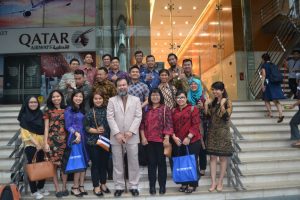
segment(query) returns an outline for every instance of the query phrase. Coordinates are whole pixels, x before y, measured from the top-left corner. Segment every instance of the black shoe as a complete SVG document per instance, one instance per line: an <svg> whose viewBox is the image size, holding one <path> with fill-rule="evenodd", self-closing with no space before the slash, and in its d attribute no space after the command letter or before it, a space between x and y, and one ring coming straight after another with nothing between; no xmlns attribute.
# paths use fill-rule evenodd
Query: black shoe
<svg viewBox="0 0 300 200"><path fill-rule="evenodd" d="M102 184L100 187L101 191L108 194L108 193L112 193L111 192L105 184L105 189L103 189Z"/></svg>
<svg viewBox="0 0 300 200"><path fill-rule="evenodd" d="M166 193L166 189L164 185L163 187L160 187L159 190L159 194L165 194Z"/></svg>
<svg viewBox="0 0 300 200"><path fill-rule="evenodd" d="M150 187L149 192L151 195L155 195L156 193L156 188L154 187Z"/></svg>
<svg viewBox="0 0 300 200"><path fill-rule="evenodd" d="M71 195L73 195L77 197L82 197L83 195L81 193L78 188L72 187L71 190ZM77 190L79 193L72 192L74 191L72 190Z"/></svg>
<svg viewBox="0 0 300 200"><path fill-rule="evenodd" d="M115 197L120 197L124 191L125 190L116 190L114 194Z"/></svg>
<svg viewBox="0 0 300 200"><path fill-rule="evenodd" d="M88 195L87 191L85 191L84 186L79 186L79 191L80 191L82 195ZM81 188L82 188L82 189L81 190Z"/></svg>
<svg viewBox="0 0 300 200"><path fill-rule="evenodd" d="M103 196L103 194L101 190L101 188L99 192L95 192L95 187L93 190L94 195L99 196Z"/></svg>
<svg viewBox="0 0 300 200"><path fill-rule="evenodd" d="M58 192L56 192L55 195L57 198L62 198L63 196L62 192L60 191Z"/></svg>
<svg viewBox="0 0 300 200"><path fill-rule="evenodd" d="M69 191L67 189L63 191L62 192L63 197L64 196L68 196L69 195Z"/></svg>
<svg viewBox="0 0 300 200"><path fill-rule="evenodd" d="M130 189L129 191L131 192L132 196L138 196L139 195L139 191L136 189Z"/></svg>

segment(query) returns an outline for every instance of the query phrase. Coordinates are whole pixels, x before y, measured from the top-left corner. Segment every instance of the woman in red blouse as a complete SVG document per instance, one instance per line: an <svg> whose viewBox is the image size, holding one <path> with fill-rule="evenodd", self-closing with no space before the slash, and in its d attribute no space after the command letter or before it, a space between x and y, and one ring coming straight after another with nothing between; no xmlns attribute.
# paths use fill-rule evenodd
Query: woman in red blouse
<svg viewBox="0 0 300 200"><path fill-rule="evenodd" d="M186 150L186 146L188 146L190 154L194 154L196 159L197 166L198 166L199 166L198 159L201 145L200 140L201 136L200 131L200 122L199 111L196 106L192 106L187 103L187 94L183 91L178 91L176 94L176 98L177 106L172 115L173 121L173 125L174 133L172 138L176 145L174 146L173 151L173 156L182 156L187 154ZM197 189L198 185L198 181L194 181L196 182L191 182L183 184L182 185L179 190L180 192L191 193ZM197 167L197 170L198 177L200 177L199 168Z"/></svg>
<svg viewBox="0 0 300 200"><path fill-rule="evenodd" d="M159 190L159 194L165 194L166 190L166 183L167 173L166 158L164 154L164 145L169 145L169 136L173 134L173 130L172 115L171 111L168 107L164 105L164 99L162 94L159 89L153 89L150 93L148 100L149 106L144 113L140 128L141 138L142 145L146 145L147 152L148 158L148 177L150 186L149 193L152 195L156 194L156 190L155 186L156 180L156 172L158 167L158 180L160 189Z"/></svg>

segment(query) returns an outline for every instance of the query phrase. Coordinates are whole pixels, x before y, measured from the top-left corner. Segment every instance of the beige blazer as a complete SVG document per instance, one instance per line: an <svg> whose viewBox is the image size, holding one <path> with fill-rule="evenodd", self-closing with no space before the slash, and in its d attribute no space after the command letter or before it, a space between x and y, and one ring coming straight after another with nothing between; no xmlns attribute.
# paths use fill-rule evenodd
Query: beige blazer
<svg viewBox="0 0 300 200"><path fill-rule="evenodd" d="M128 97L125 110L121 97L117 96L111 97L109 100L107 108L107 119L111 130L110 132L110 136L111 144L113 145L117 145L119 144L116 140L114 136L115 135L121 132L124 132L129 131L133 133L133 136L126 142L129 144L136 144L140 142L139 133L139 127L141 122L142 116L142 110L140 100L139 98L131 95L128 95Z"/></svg>

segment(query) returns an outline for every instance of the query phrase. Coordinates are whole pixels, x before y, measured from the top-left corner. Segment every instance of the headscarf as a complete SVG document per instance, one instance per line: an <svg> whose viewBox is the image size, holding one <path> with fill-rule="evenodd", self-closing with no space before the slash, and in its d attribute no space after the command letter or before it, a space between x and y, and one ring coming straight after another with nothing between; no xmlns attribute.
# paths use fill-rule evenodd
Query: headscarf
<svg viewBox="0 0 300 200"><path fill-rule="evenodd" d="M200 98L202 94L202 85L200 80L195 78L193 78L189 80L189 85L191 85L191 83L195 82L197 84L198 88L196 91L192 91L190 88L187 94L188 101L189 101L191 105L196 105Z"/></svg>
<svg viewBox="0 0 300 200"><path fill-rule="evenodd" d="M38 102L38 108L35 110L31 110L28 105L29 104L29 100L33 97L33 98L38 99L34 96L31 96L27 97L22 106L18 116L18 121L20 122L20 126L25 129L29 131L39 135L43 135L44 133L44 125L43 114L41 110L40 109L40 105Z"/></svg>

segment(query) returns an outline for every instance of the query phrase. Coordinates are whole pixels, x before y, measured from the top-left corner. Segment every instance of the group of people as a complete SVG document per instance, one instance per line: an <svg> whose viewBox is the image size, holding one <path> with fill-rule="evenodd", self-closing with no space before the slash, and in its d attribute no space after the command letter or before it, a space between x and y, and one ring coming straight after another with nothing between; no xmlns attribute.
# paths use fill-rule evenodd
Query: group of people
<svg viewBox="0 0 300 200"><path fill-rule="evenodd" d="M191 193L196 190L200 177L205 175L208 154L210 158L211 184L209 191L223 191L223 180L227 165L227 158L232 155L233 150L228 122L232 111L232 105L222 82L216 82L212 84L212 98L205 94L203 85L199 77L192 73L192 60L188 59L183 60L182 68L178 65L177 56L172 53L168 55L169 69L163 69L158 72L155 68L155 59L153 55L146 56L146 64L142 63L143 59L143 51L135 52L136 64L130 67L128 73L119 70L119 59L106 54L102 58L104 66L97 68L92 67L93 59L91 55L87 54L84 59L84 65L80 67L78 59L71 59L70 64L70 72L63 75L58 87L49 94L45 108L42 112L37 97L29 96L22 106L18 118L21 128L21 136L25 144L25 151L29 164L37 152L37 162L42 161L45 154L49 155L51 161L61 173L62 187L59 186L59 179L57 173L53 178L55 194L58 198L69 195L67 187L68 161L72 152L72 145L80 143L81 155L84 159L84 167L74 171L74 178L70 193L78 198L88 194L84 187L87 167L91 164L91 170L94 196L102 196L106 193L111 193L110 189L106 186L108 170L108 163L111 155L113 165L114 197L120 197L126 188L124 180L125 174L124 157L126 153L128 165L128 184L129 190L133 196L139 196L139 142L146 149L144 157L147 157L149 188L150 195L156 194L156 178L159 185L159 194L165 194L166 190L167 169L166 158L164 154L164 147L172 144L172 157L187 155L186 148L195 155L197 166L197 181L182 183L179 188L180 192ZM50 193L44 190L44 180L36 182L29 181L31 193L37 200ZM98 142L103 137L110 141L110 150L103 148ZM220 161L220 174L218 180L216 176L218 156Z"/></svg>

